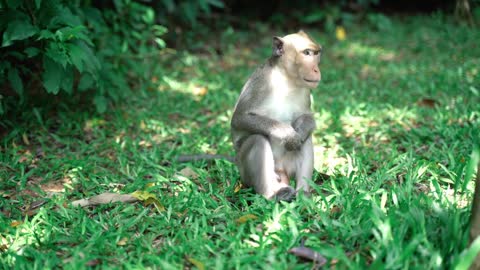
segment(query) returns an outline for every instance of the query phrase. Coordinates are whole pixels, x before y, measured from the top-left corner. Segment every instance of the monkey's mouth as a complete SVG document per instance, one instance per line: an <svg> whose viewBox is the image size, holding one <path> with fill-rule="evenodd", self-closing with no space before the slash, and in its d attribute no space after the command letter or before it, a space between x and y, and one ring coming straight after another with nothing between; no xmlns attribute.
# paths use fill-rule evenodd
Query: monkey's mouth
<svg viewBox="0 0 480 270"><path fill-rule="evenodd" d="M305 81L309 83L317 83L321 80L316 80L306 79L304 78Z"/></svg>

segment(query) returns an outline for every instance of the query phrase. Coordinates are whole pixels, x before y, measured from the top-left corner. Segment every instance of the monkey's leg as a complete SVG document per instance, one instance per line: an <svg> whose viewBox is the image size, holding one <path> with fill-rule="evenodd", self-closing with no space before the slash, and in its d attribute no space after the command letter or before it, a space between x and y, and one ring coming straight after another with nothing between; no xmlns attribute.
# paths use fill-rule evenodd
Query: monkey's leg
<svg viewBox="0 0 480 270"><path fill-rule="evenodd" d="M243 143L238 152L237 161L237 165L239 169L241 177L243 183L254 188L256 192L269 199L273 198L275 196L280 200L285 200L290 199L295 192L292 187L279 181L279 177L275 172L274 159L272 149L269 140L265 137L261 135L250 135Z"/></svg>
<svg viewBox="0 0 480 270"><path fill-rule="evenodd" d="M305 142L300 150L296 159L296 184L297 182L296 189L298 191L303 190L304 193L308 194L310 190L309 185L307 181L312 179L314 160L314 156L312 139L311 135Z"/></svg>

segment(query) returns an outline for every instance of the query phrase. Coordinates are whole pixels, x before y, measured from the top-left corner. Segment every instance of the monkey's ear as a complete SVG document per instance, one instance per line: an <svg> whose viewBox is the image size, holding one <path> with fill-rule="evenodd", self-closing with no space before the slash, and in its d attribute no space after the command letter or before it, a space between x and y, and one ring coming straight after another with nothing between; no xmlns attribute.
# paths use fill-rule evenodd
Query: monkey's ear
<svg viewBox="0 0 480 270"><path fill-rule="evenodd" d="M284 41L279 37L273 37L273 56L280 56L284 54Z"/></svg>
<svg viewBox="0 0 480 270"><path fill-rule="evenodd" d="M302 30L300 30L296 33L299 35L307 38L310 38L307 33Z"/></svg>

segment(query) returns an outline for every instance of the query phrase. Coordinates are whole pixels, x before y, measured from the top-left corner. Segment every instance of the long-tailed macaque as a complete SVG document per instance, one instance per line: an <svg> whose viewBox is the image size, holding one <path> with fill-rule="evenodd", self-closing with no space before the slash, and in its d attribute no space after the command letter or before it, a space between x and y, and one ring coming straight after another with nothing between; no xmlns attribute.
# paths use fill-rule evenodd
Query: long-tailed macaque
<svg viewBox="0 0 480 270"><path fill-rule="evenodd" d="M296 191L310 192L308 182L312 177L313 169L313 152L312 133L316 126L310 106L310 89L316 88L321 78L319 66L321 49L304 31L285 36L273 38L273 55L252 74L244 86L235 106L231 124L232 139L236 153L236 161L240 174L242 182L247 186L253 187L256 192L269 199L274 197L278 200L291 200L297 192L289 185L289 178L296 177Z"/></svg>

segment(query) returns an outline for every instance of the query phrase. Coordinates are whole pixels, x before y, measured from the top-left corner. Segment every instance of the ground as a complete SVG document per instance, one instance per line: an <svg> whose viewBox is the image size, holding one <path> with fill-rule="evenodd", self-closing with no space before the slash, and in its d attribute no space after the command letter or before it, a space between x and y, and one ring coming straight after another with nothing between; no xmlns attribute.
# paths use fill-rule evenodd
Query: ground
<svg viewBox="0 0 480 270"><path fill-rule="evenodd" d="M322 83L312 91L313 107L318 126L314 134L316 168L312 198L300 197L290 203L268 201L240 185L237 168L226 160L180 164L174 160L180 154L201 152L233 154L229 131L229 122L235 101L243 84L255 67L270 55L271 36L287 34L265 28L258 33L227 30L215 39L222 49L198 53L178 52L165 65L159 58L149 89L136 91L130 100L113 106L104 114L99 114L79 100L33 107L1 122L5 129L0 147L0 263L19 268L83 268L102 265L106 268L201 269L223 268L252 269L303 269L313 267L312 263L303 261L287 251L303 242L305 246L320 253L328 260L327 267L346 269L449 269L464 264L467 245L467 226L473 189L472 179L479 153L474 146L479 143L480 117L480 31L458 25L448 17L438 15L391 19L390 24L380 28L362 24L329 31L306 29L324 47L321 65ZM71 206L73 201L108 192L129 194L145 190L152 200L133 203L115 203L84 207Z"/></svg>

